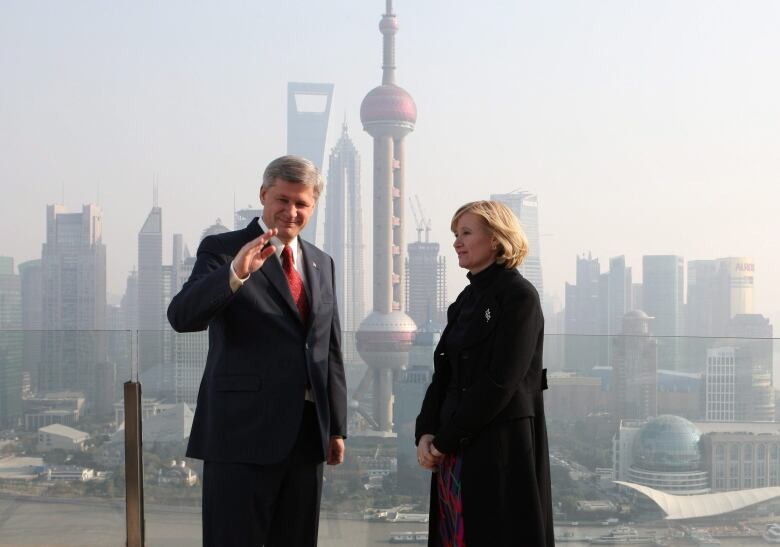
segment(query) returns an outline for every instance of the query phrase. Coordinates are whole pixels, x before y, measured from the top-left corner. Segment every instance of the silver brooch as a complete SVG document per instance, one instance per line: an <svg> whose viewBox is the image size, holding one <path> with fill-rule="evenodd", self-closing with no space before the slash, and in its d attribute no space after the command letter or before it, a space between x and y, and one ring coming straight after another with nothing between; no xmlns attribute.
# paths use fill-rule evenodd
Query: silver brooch
<svg viewBox="0 0 780 547"><path fill-rule="evenodd" d="M484 315L485 315L486 322L489 322L491 318L491 313L489 307L488 310L487 308Z"/></svg>

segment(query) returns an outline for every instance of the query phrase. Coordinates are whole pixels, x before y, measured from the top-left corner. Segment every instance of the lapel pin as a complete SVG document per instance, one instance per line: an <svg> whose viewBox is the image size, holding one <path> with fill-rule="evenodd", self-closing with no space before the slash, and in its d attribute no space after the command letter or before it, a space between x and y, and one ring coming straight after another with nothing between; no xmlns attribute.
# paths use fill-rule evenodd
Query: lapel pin
<svg viewBox="0 0 780 547"><path fill-rule="evenodd" d="M318 268L318 267L316 262L312 261L312 265L314 269L315 267L315 269Z"/></svg>
<svg viewBox="0 0 780 547"><path fill-rule="evenodd" d="M484 314L487 323L488 322L489 322L491 318L491 313L489 308L487 308Z"/></svg>

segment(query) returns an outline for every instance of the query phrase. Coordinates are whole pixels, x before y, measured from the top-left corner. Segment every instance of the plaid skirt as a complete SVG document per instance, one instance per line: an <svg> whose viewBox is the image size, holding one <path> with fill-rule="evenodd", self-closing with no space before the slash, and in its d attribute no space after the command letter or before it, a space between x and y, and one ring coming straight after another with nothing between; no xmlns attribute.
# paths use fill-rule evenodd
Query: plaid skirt
<svg viewBox="0 0 780 547"><path fill-rule="evenodd" d="M463 457L457 452L456 454L446 454L440 463L437 478L439 517L439 526L440 544L444 547L466 547L465 541L461 492L461 476Z"/></svg>

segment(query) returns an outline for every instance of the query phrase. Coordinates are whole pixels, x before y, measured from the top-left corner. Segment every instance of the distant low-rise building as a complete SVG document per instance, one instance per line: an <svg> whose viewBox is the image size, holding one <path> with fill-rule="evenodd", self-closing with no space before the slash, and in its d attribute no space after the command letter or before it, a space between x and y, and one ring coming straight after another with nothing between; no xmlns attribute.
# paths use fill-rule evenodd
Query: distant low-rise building
<svg viewBox="0 0 780 547"><path fill-rule="evenodd" d="M649 421L622 420L613 442L613 460L616 480L647 486L663 492L686 495L780 486L780 424L764 422L691 422L678 416L664 415Z"/></svg>
<svg viewBox="0 0 780 547"><path fill-rule="evenodd" d="M178 443L189 437L194 414L191 408L185 403L179 403L173 405L169 405L160 412L144 419L143 428L143 443ZM111 444L124 445L124 422L111 437Z"/></svg>
<svg viewBox="0 0 780 547"><path fill-rule="evenodd" d="M185 461L178 461L174 460L165 468L161 468L158 472L158 484L175 484L189 486L195 486L198 482L198 475L194 470L187 466Z"/></svg>
<svg viewBox="0 0 780 547"><path fill-rule="evenodd" d="M85 409L86 400L84 394L80 392L60 391L56 392L43 392L23 400L24 414L24 423L26 431L34 431L39 428L54 424L60 424L70 426L75 425L81 417Z"/></svg>
<svg viewBox="0 0 780 547"><path fill-rule="evenodd" d="M0 480L4 481L19 482L26 482L34 480L40 477L46 471L43 459L39 457L20 457L12 456L10 457L0 458Z"/></svg>
<svg viewBox="0 0 780 547"><path fill-rule="evenodd" d="M49 468L46 472L47 479L51 481L59 480L60 481L74 481L87 482L95 479L95 473L94 469L78 466L58 466Z"/></svg>
<svg viewBox="0 0 780 547"><path fill-rule="evenodd" d="M545 393L544 401L546 415L552 418L572 419L607 410L608 403L607 398L608 393L603 390L601 377L585 376L572 372L554 372L548 375L548 384L550 389Z"/></svg>
<svg viewBox="0 0 780 547"><path fill-rule="evenodd" d="M60 424L54 424L47 426L38 429L38 452L44 452L59 449L67 451L75 451L79 452L84 451L86 442L89 438L88 433Z"/></svg>

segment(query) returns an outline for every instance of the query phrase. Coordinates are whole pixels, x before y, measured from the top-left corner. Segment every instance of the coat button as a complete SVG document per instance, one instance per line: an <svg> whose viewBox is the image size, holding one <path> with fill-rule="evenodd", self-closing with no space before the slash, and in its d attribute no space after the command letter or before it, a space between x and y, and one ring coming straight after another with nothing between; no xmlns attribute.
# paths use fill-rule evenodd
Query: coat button
<svg viewBox="0 0 780 547"><path fill-rule="evenodd" d="M307 343L309 342L305 343L305 350L308 350L309 348L309 344Z"/></svg>

